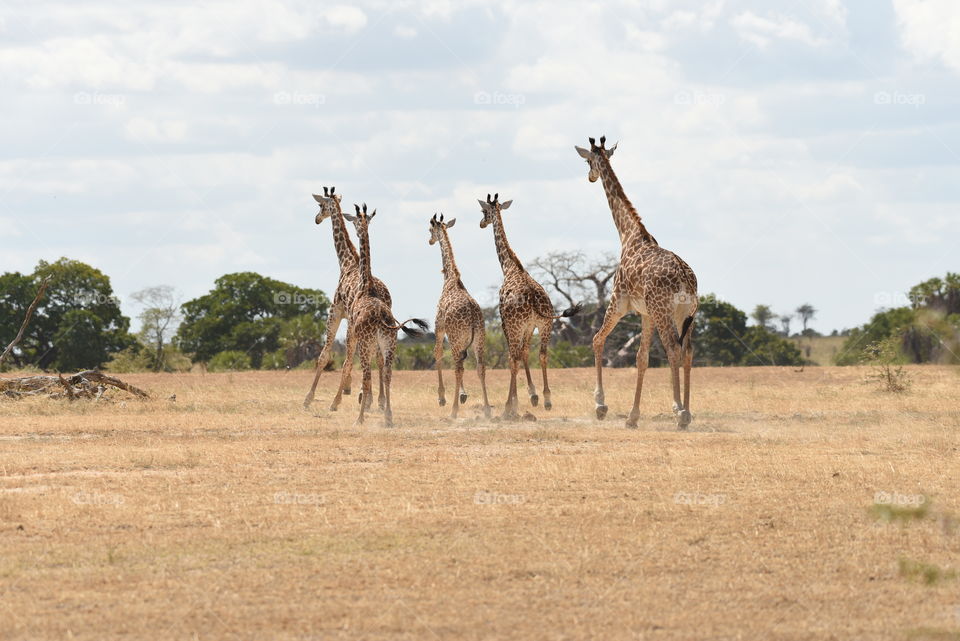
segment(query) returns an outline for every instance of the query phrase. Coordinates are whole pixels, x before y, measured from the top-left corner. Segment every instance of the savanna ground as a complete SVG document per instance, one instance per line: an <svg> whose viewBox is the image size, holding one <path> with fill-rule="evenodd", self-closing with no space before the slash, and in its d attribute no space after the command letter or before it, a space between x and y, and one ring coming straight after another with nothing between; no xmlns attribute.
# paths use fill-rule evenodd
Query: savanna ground
<svg viewBox="0 0 960 641"><path fill-rule="evenodd" d="M478 420L476 374L466 372L470 399L460 420L451 424L436 403L434 372L400 372L395 382L396 429L382 429L375 413L366 427L354 427L355 396L337 414L326 411L336 376L326 373L312 411L301 410L310 372L123 376L154 393L155 400L122 402L0 401L0 639L198 638L203 639L960 639L960 461L960 376L954 368L912 367L913 387L905 394L887 394L864 382L866 370L853 368L696 369L691 431L675 432L665 370L649 371L641 430L624 429L635 377L631 370L606 371L610 417L603 424L592 419L592 370L552 371L554 410L532 409L539 421L507 424ZM494 402L505 397L506 372L490 375Z"/></svg>

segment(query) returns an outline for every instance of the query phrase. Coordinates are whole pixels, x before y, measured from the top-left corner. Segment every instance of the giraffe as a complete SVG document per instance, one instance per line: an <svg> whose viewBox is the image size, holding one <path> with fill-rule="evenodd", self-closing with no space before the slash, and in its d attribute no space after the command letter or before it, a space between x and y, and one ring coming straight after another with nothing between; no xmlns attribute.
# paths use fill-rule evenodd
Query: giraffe
<svg viewBox="0 0 960 641"><path fill-rule="evenodd" d="M362 385L358 400L360 408L356 423L362 425L372 392L371 385L371 359L376 351L383 356L383 383L385 396L384 417L384 427L393 427L391 395L392 368L395 356L397 339L396 333L399 329L411 336L422 336L422 331L404 326L411 322L425 330L428 324L419 319L411 319L398 323L393 315L389 304L375 294L374 281L371 271L371 262L368 225L376 214L376 209L367 216L367 207L365 203L362 209L356 204L356 215L343 215L347 219L354 223L360 247L359 256L359 282L358 291L350 311L349 324L352 328L348 341L347 354L354 354L358 349L362 370Z"/></svg>
<svg viewBox="0 0 960 641"><path fill-rule="evenodd" d="M303 405L305 409L312 403L321 373L329 363L333 344L341 322L348 319L352 304L359 290L359 260L357 250L350 239L340 204L343 195L335 194L335 187L324 187L324 196L314 194L313 198L319 203L321 208L314 221L318 225L330 217L333 234L333 240L340 267L340 276L328 317L325 340L320 354L316 362L315 377ZM353 354L348 353L345 360L339 388L331 407L331 411L337 410L343 394L350 394ZM391 296L385 284L377 278L373 278L373 286L377 296L391 306ZM381 367L380 372L380 384L379 405L382 410L385 401L383 385L382 364L378 355L378 363ZM351 327L348 321L348 335Z"/></svg>
<svg viewBox="0 0 960 641"><path fill-rule="evenodd" d="M560 318L571 317L580 311L582 305L578 304L555 316L553 306L543 287L528 274L508 243L502 221L502 211L510 207L512 200L499 202L497 193L492 199L488 193L486 201L479 200L483 216L480 227L485 228L492 224L496 249L504 276L504 280L499 293L501 319L508 346L511 372L511 382L507 401L504 407L503 419L512 420L518 418L517 377L519 366L524 365L531 405L537 406L539 399L529 370L528 353L534 329L538 330L540 341L539 359L542 371L543 381L544 409L550 410L552 405L547 373L548 347L554 321Z"/></svg>
<svg viewBox="0 0 960 641"><path fill-rule="evenodd" d="M589 164L588 179L591 183L601 179L621 244L621 257L603 324L593 339L597 383L595 391L596 415L602 420L607 412L602 381L602 358L605 341L620 319L633 310L642 317L641 344L637 354L637 378L633 407L625 425L630 428L637 428L641 394L654 328L658 332L670 362L675 412L679 429L685 429L691 423L690 402L690 381L693 353L691 328L698 305L697 280L693 270L677 255L660 247L655 238L648 232L636 210L628 199L610 163L610 158L618 145L605 149L605 137L600 137L600 146L590 137L590 150L576 146L577 151ZM682 362L684 372L683 399L681 403L679 370Z"/></svg>
<svg viewBox="0 0 960 641"><path fill-rule="evenodd" d="M444 283L438 305L435 323L436 342L434 352L438 376L438 398L440 407L446 404L442 372L443 343L445 334L449 342L455 365L456 390L453 403L451 418L456 419L460 405L466 402L467 395L463 385L464 362L469 346L473 346L477 363L477 370L482 388L484 415L490 418L490 408L485 380L485 327L481 309L462 283L447 231L455 225L455 218L445 222L442 213L438 218L435 213L430 222L430 245L440 243L443 267Z"/></svg>

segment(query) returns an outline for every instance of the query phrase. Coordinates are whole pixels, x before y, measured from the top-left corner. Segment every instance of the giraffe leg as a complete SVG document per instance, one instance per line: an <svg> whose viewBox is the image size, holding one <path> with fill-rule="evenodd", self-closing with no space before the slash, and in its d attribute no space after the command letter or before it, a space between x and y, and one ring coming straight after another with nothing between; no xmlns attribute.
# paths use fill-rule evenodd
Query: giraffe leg
<svg viewBox="0 0 960 641"><path fill-rule="evenodd" d="M553 320L545 320L539 328L539 336L540 340L539 359L542 372L543 382L542 390L544 399L544 409L549 411L552 407L551 394L548 382L548 349L553 326Z"/></svg>
<svg viewBox="0 0 960 641"><path fill-rule="evenodd" d="M478 376L481 384L483 399L483 410L486 418L490 418L491 410L488 398L487 389L485 381L485 332L482 324L475 332L474 346Z"/></svg>
<svg viewBox="0 0 960 641"><path fill-rule="evenodd" d="M654 329L647 316L643 316L642 320L640 345L636 357L637 376L634 403L630 415L626 422L627 428L637 428L640 413L639 409L642 391L644 376L649 364L649 352L652 341Z"/></svg>
<svg viewBox="0 0 960 641"><path fill-rule="evenodd" d="M461 350L459 345L451 345L454 357L456 388L458 392L455 396L452 409L451 418L456 419L460 405L466 401L467 396L463 387L464 362L466 354L465 348Z"/></svg>
<svg viewBox="0 0 960 641"><path fill-rule="evenodd" d="M685 338L683 352L683 359L684 377L683 408L678 419L678 424L681 429L687 428L692 420L692 416L690 412L690 393L691 373L693 358L693 346L691 336L687 335Z"/></svg>
<svg viewBox="0 0 960 641"><path fill-rule="evenodd" d="M357 349L357 345L358 341L354 329L352 325L348 325L346 351L345 358L341 375L341 382L334 399L331 404L330 411L337 411L342 399L343 394L348 392L350 385L349 383L353 364L353 359Z"/></svg>
<svg viewBox="0 0 960 641"><path fill-rule="evenodd" d="M362 345L360 352L360 357L362 372L362 382L360 395L358 395L359 413L356 424L361 426L364 422L365 414L367 407L367 397L372 393L371 378L371 355L369 349Z"/></svg>
<svg viewBox="0 0 960 641"><path fill-rule="evenodd" d="M594 351L597 380L595 391L596 415L599 420L605 419L608 409L605 403L605 398L602 381L603 351L606 339L619 321L625 314L620 305L618 295L615 291L611 297L608 307L605 313L603 324L594 337L592 345Z"/></svg>
<svg viewBox="0 0 960 641"><path fill-rule="evenodd" d="M539 400L529 367L529 353L530 345L532 341L533 330L532 328L524 334L522 353L522 361L525 372L531 405L534 407L538 406Z"/></svg>
<svg viewBox="0 0 960 641"><path fill-rule="evenodd" d="M383 378L385 390L384 427L388 428L393 427L393 420L391 398L392 370L395 358L396 350L396 335L395 331L390 335L384 336L381 340L381 351L384 364L383 369Z"/></svg>
<svg viewBox="0 0 960 641"><path fill-rule="evenodd" d="M446 404L445 391L443 383L442 366L443 348L444 332L439 328L435 328L436 332L436 341L434 351L434 356L438 379L438 402L441 407Z"/></svg>
<svg viewBox="0 0 960 641"><path fill-rule="evenodd" d="M683 430L683 408L681 401L680 381L681 353L681 348L677 340L677 331L673 320L668 317L660 320L658 324L658 332L667 355L671 370L671 376L674 404L674 410L678 416L678 428Z"/></svg>
<svg viewBox="0 0 960 641"><path fill-rule="evenodd" d="M316 361L315 376L311 387L304 401L303 406L305 409L309 407L314 398L319 379L322 372L329 362L335 337L341 323L345 319L345 315L341 305L332 307L329 315L325 340L321 352Z"/></svg>
<svg viewBox="0 0 960 641"><path fill-rule="evenodd" d="M518 411L518 400L517 377L519 370L522 357L523 335L514 336L512 341L507 334L510 363L511 376L507 401L504 407L502 418L505 420L516 420L519 418Z"/></svg>
<svg viewBox="0 0 960 641"><path fill-rule="evenodd" d="M385 407L384 375L384 355L378 350L377 355L379 382L378 407L380 411L384 411Z"/></svg>

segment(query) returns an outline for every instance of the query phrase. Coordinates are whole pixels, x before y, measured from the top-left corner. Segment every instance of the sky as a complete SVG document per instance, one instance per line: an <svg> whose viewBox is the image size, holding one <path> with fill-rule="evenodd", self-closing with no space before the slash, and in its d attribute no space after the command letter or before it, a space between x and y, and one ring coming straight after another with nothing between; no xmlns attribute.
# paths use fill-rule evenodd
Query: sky
<svg viewBox="0 0 960 641"><path fill-rule="evenodd" d="M694 268L703 294L711 293L747 311L762 302L782 314L810 302L819 311L811 326L823 332L863 324L876 309L905 303L909 286L958 268L960 179L960 4L950 0L744 0L600 2L430 1L156 3L96 1L57 3L8 1L0 5L0 271L31 272L39 260L65 256L92 264L110 276L126 315L139 313L129 294L148 286L172 284L185 300L204 294L222 274L248 270L333 294L339 272L328 221L317 227L312 195L333 184L348 207L365 202L379 211L370 229L374 272L390 286L397 317L433 317L442 282L440 248L428 246L428 220L436 211L459 220L450 234L464 282L482 304L492 303L501 275L490 228L481 231L478 199L493 191L514 202L503 218L512 247L525 262L550 251L619 252L619 244L601 184L587 182L587 166L573 149L592 136L620 142L612 166L651 233Z"/></svg>

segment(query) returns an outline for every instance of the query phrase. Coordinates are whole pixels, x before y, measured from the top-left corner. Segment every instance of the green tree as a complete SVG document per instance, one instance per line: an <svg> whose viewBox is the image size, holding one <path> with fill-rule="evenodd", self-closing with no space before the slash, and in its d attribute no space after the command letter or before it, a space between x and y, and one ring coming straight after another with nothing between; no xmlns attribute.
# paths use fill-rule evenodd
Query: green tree
<svg viewBox="0 0 960 641"><path fill-rule="evenodd" d="M100 271L82 262L62 258L55 262L40 261L32 274L6 273L0 276L0 343L6 344L13 338L26 310L43 279L49 275L50 281L46 294L40 302L22 341L12 354L12 362L18 366L34 364L44 369L55 368L62 370L99 367L112 356L136 342L129 332L129 319L123 316L108 277Z"/></svg>
<svg viewBox="0 0 960 641"><path fill-rule="evenodd" d="M212 372L242 371L251 369L251 360L248 354L239 351L227 350L214 355L210 360L208 366L208 370Z"/></svg>
<svg viewBox="0 0 960 641"><path fill-rule="evenodd" d="M817 310L809 303L804 303L795 310L796 314L800 319L803 327L803 334L806 335L809 322L816 317Z"/></svg>
<svg viewBox="0 0 960 641"><path fill-rule="evenodd" d="M861 363L863 350L869 345L882 343L891 336L902 337L903 333L913 324L916 315L914 310L907 307L899 307L877 312L869 322L858 328L851 330L840 351L834 359L836 365L856 365Z"/></svg>
<svg viewBox="0 0 960 641"><path fill-rule="evenodd" d="M757 323L757 325L763 328L769 328L771 321L776 317L770 306L759 304L756 306L751 314L751 318Z"/></svg>
<svg viewBox="0 0 960 641"><path fill-rule="evenodd" d="M225 275L216 280L214 287L208 294L182 304L183 320L177 332L179 344L184 351L192 353L195 361L208 361L215 355L224 351L237 351L248 354L253 368L260 368L264 355L280 349L284 321L300 316L308 316L318 322L325 318L330 302L323 291L298 287L251 272L243 272Z"/></svg>
<svg viewBox="0 0 960 641"><path fill-rule="evenodd" d="M697 313L695 327L694 354L697 362L710 366L738 365L743 358L746 348L742 340L747 328L747 317L745 313L729 303L717 300L714 295L705 295L701 301Z"/></svg>
<svg viewBox="0 0 960 641"><path fill-rule="evenodd" d="M764 327L753 326L748 328L745 334L742 338L745 345L745 351L742 356L740 364L750 366L763 366L767 365L788 366L798 366L803 364L802 354L793 341L788 340Z"/></svg>

